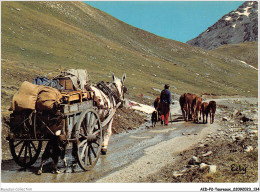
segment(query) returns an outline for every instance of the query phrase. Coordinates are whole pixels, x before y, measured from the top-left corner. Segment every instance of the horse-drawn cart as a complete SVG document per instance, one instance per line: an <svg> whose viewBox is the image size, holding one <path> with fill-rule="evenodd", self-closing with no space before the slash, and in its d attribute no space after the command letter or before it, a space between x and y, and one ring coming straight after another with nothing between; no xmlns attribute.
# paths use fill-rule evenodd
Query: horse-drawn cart
<svg viewBox="0 0 260 192"><path fill-rule="evenodd" d="M71 143L72 147L72 154L77 161L80 167L84 170L89 170L93 168L97 162L101 152L104 133L103 129L112 117L120 103L110 110L105 119L101 122L98 109L99 107L95 99L95 93L92 91L81 91L66 91L61 92L61 98L59 104L55 104L54 110L41 110L33 109L13 110L13 112L10 116L10 132L8 136L10 150L14 160L17 164L23 167L28 167L34 164L40 155L44 140L45 141L50 141L53 137L57 138L62 142Z"/></svg>

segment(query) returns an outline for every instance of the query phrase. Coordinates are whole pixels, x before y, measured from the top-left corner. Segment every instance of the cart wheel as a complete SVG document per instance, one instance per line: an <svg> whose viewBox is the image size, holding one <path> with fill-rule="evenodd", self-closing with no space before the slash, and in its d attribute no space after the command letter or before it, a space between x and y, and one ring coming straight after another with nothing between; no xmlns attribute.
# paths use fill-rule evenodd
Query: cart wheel
<svg viewBox="0 0 260 192"><path fill-rule="evenodd" d="M76 136L77 142L75 143L74 144L77 151L76 154L77 159L80 166L83 170L90 170L94 167L98 160L101 151L102 137L102 130L100 121L99 117L97 113L94 109L87 109L86 111L82 112L76 127Z"/></svg>
<svg viewBox="0 0 260 192"><path fill-rule="evenodd" d="M10 140L9 143L10 150L12 155L15 162L22 167L28 167L35 163L41 151L42 145L42 141L37 141L19 140Z"/></svg>

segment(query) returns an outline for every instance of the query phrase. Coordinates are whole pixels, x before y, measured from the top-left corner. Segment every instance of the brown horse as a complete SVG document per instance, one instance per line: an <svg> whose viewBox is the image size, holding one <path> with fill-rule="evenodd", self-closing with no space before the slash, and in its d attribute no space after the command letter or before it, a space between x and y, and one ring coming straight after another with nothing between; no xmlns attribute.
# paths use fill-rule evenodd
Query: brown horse
<svg viewBox="0 0 260 192"><path fill-rule="evenodd" d="M212 125L214 121L214 117L216 110L216 102L214 101L210 101L209 104L209 108L210 118L210 122Z"/></svg>
<svg viewBox="0 0 260 192"><path fill-rule="evenodd" d="M194 110L193 111L194 107L194 100L195 100L197 96L195 94L187 93L185 95L185 103L184 110L186 110L186 115L185 119L187 122L190 118L193 119L194 117L194 112L193 114Z"/></svg>
<svg viewBox="0 0 260 192"><path fill-rule="evenodd" d="M197 96L193 101L193 117L194 115L193 119L195 123L196 122L199 123L199 119L201 119L201 112L202 98Z"/></svg>
<svg viewBox="0 0 260 192"><path fill-rule="evenodd" d="M185 94L187 93L185 93L181 95L179 99L180 109L181 107L182 114L184 121L186 118L185 119L186 115L186 113L185 115L186 111L185 98Z"/></svg>
<svg viewBox="0 0 260 192"><path fill-rule="evenodd" d="M209 110L208 104L209 105L207 102L203 102L202 105L201 109L203 118L203 123L206 123L207 125L207 121Z"/></svg>

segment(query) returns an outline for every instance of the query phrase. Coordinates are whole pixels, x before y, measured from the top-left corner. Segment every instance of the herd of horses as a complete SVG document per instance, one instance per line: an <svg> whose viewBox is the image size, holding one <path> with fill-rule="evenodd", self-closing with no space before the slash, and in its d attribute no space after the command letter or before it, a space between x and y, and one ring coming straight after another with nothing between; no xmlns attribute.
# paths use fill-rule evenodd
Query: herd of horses
<svg viewBox="0 0 260 192"><path fill-rule="evenodd" d="M199 123L199 120L201 120L201 115L203 118L203 123L207 123L208 115L209 113L210 115L210 123L212 124L214 121L214 117L216 110L216 102L214 101L209 101L209 103L205 102L202 102L202 98L194 94L190 93L185 93L181 95L179 101L182 113L182 115L185 121L193 120L195 123Z"/></svg>
<svg viewBox="0 0 260 192"><path fill-rule="evenodd" d="M192 119L195 123L200 123L200 120L203 119L202 122L204 124L208 122L208 115L210 115L210 121L211 125L214 121L214 118L216 110L216 103L215 101L203 102L201 97L200 97L195 94L189 93L185 93L181 95L179 100L180 106L182 113L183 119L187 122ZM155 126L156 122L156 121L160 120L160 116L162 109L162 105L160 105L160 98L159 96L155 99L154 104L155 111L152 114L152 119L151 117L152 125L153 126Z"/></svg>

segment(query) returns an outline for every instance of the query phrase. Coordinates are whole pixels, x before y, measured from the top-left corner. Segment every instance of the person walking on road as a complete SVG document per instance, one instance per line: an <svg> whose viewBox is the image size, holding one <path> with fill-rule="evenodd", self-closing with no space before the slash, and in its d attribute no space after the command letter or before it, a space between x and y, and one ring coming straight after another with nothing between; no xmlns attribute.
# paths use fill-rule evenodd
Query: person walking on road
<svg viewBox="0 0 260 192"><path fill-rule="evenodd" d="M168 124L168 120L170 112L171 96L171 92L169 90L169 86L170 85L166 84L165 83L164 90L161 91L160 99L161 105L161 124L167 126Z"/></svg>

